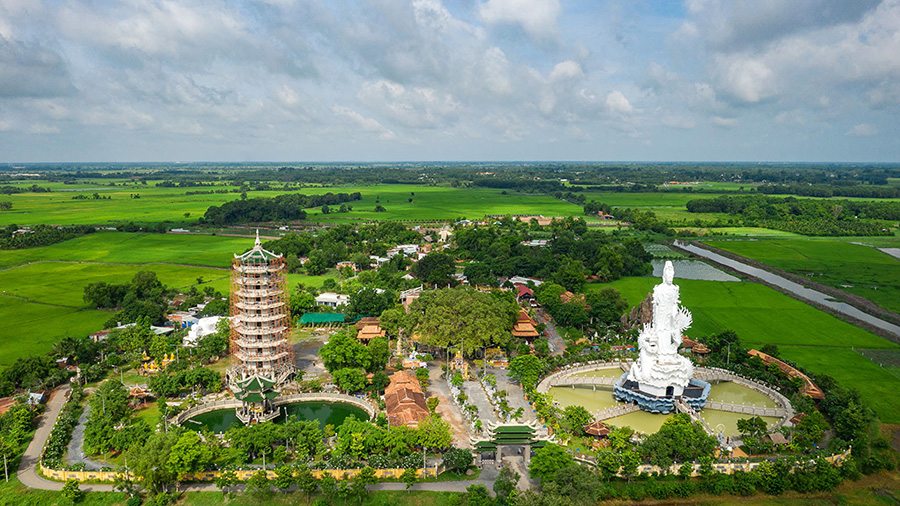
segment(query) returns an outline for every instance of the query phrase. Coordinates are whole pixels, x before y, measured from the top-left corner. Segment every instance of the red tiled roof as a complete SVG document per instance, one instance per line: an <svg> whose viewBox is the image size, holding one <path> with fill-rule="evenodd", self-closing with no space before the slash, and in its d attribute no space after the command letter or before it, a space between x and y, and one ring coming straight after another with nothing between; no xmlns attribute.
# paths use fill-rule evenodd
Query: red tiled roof
<svg viewBox="0 0 900 506"><path fill-rule="evenodd" d="M399 371L391 376L391 382L385 390L385 401L388 420L391 426L406 426L412 428L416 428L419 422L430 416L425 399L416 377L404 371Z"/></svg>

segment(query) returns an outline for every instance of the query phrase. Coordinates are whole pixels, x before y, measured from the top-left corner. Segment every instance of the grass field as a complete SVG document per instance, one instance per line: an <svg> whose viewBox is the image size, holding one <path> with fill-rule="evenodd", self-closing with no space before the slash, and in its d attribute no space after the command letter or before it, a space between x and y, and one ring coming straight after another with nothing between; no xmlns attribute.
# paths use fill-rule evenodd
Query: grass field
<svg viewBox="0 0 900 506"><path fill-rule="evenodd" d="M722 241L708 240L703 243L797 274L809 276L814 281L842 289L870 300L890 311L900 312L900 260L884 253L875 248L849 242L819 238L798 239L777 239L753 241Z"/></svg>
<svg viewBox="0 0 900 506"><path fill-rule="evenodd" d="M779 346L780 355L799 364L810 371L831 376L844 385L858 390L862 396L876 412L883 423L900 423L900 405L896 401L896 393L900 387L900 379L890 371L883 368L858 352L847 348L804 347L800 346Z"/></svg>
<svg viewBox="0 0 900 506"><path fill-rule="evenodd" d="M149 263L171 263L226 268L230 268L233 253L240 253L253 246L253 239L242 237L204 236L169 234L150 234L101 231L50 246L15 250L0 250L0 267L45 260L120 263L136 264Z"/></svg>
<svg viewBox="0 0 900 506"><path fill-rule="evenodd" d="M153 181L147 186L105 187L84 186L84 191L71 191L82 185L68 185L60 191L15 194L3 197L13 203L13 210L0 213L0 225L75 224L114 225L124 221L147 222L160 222L168 220L178 223L194 221L205 213L208 207L241 198L239 193L220 193L196 195L185 195L187 191L197 190L210 191L230 188L225 186L194 188L158 188ZM414 185L379 185L374 186L343 186L306 188L298 193L311 194L361 192L362 200L351 203L353 211L347 213L323 215L319 209L309 210L308 219L329 221L356 220L453 220L464 217L472 219L494 214L542 214L546 216L582 215L582 207L544 195L527 195L509 191L505 194L500 189L438 187ZM111 199L72 200L74 195L95 193ZM285 192L275 191L255 191L249 193L248 197L271 197ZM385 208L385 212L374 213L377 202ZM38 181L28 183L53 187L47 183ZM130 198L132 194L141 194L139 199Z"/></svg>
<svg viewBox="0 0 900 506"><path fill-rule="evenodd" d="M693 316L693 325L685 334L695 338L725 330L735 331L747 347L758 347L769 343L778 345L780 350L789 349L790 353L782 352L784 356L813 371L832 375L848 387L856 388L878 413L885 423L900 423L900 409L885 392L900 390L900 379L852 349L855 348L892 351L900 349L896 344L856 327L760 284L741 282L718 282L675 279L681 290L682 304L690 310ZM642 301L659 279L649 278L626 278L607 284L586 285L586 290L597 290L604 286L614 286L628 299L629 306ZM853 373L858 367L860 374Z"/></svg>
<svg viewBox="0 0 900 506"><path fill-rule="evenodd" d="M109 313L97 310L84 310L76 308L55 306L26 302L16 298L0 295L0 368L9 365L19 358L42 354L48 351L54 343L65 337L87 335L98 330L109 317Z"/></svg>

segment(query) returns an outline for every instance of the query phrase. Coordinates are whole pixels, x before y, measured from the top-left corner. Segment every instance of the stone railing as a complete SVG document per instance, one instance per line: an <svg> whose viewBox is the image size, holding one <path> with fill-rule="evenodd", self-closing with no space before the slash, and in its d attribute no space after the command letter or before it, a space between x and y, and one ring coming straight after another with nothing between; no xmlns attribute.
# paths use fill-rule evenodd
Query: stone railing
<svg viewBox="0 0 900 506"><path fill-rule="evenodd" d="M214 401L201 404L190 408L180 413L169 420L169 423L177 425L181 425L189 419L200 414L221 409L235 409L241 406L241 402L235 399L225 399L227 400Z"/></svg>
<svg viewBox="0 0 900 506"><path fill-rule="evenodd" d="M282 395L276 398L273 403L275 407L298 402L340 402L353 405L362 409L367 413L370 419L374 417L379 410L376 405L366 398L362 398L344 394L324 392L316 393L302 393Z"/></svg>
<svg viewBox="0 0 900 506"><path fill-rule="evenodd" d="M321 393L306 393L290 394L279 396L272 402L276 407L298 402L340 402L353 405L365 411L371 420L378 411L378 407L366 399L343 394L335 393L319 392ZM188 409L172 418L169 422L178 425L182 425L188 420L200 414L222 409L235 409L241 407L242 403L234 398L200 404Z"/></svg>
<svg viewBox="0 0 900 506"><path fill-rule="evenodd" d="M759 416L782 418L788 414L783 408L776 408L749 406L740 404L727 403L716 401L707 401L705 408L722 411Z"/></svg>
<svg viewBox="0 0 900 506"><path fill-rule="evenodd" d="M634 404L628 403L598 411L592 414L595 420L607 420L618 416L622 416L640 410L640 407Z"/></svg>
<svg viewBox="0 0 900 506"><path fill-rule="evenodd" d="M580 373L603 369L621 368L625 372L632 362L630 361L616 361L606 362L594 361L583 364L572 366L566 366L544 378L540 381L536 389L538 393L546 394L552 386L563 385L568 385L572 384L563 382L574 375ZM610 385L614 384L615 380L614 378Z"/></svg>

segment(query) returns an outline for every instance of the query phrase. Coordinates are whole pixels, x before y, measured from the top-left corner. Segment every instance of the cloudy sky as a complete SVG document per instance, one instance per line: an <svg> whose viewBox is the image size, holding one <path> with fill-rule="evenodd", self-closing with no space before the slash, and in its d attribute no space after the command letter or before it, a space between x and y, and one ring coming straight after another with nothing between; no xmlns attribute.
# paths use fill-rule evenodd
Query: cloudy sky
<svg viewBox="0 0 900 506"><path fill-rule="evenodd" d="M621 0L233 0L0 0L0 161L240 161L499 160L900 161L900 0Z"/></svg>

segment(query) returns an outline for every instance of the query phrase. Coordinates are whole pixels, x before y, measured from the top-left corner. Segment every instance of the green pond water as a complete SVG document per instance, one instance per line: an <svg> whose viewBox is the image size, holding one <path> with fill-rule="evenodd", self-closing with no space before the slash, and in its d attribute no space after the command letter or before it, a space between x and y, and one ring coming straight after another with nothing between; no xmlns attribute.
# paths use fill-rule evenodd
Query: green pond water
<svg viewBox="0 0 900 506"><path fill-rule="evenodd" d="M595 391L590 387L576 386L576 388L566 387L552 387L549 392L562 407L577 405L582 406L592 413L618 405L625 404L614 400L611 387L597 387ZM732 382L724 382L711 385L710 399L725 402L771 407L776 407L775 402L759 392ZM672 416L636 411L625 415L603 420L608 423L619 426L629 426L637 431L648 434L657 432L664 422ZM730 436L737 435L737 421L750 415L707 409L700 412L702 418L715 430L722 430L724 434ZM760 417L771 426L780 420L775 417ZM594 372L615 371L613 368Z"/></svg>
<svg viewBox="0 0 900 506"><path fill-rule="evenodd" d="M309 402L291 403L282 407L283 414L276 419L276 423L283 421L286 416L293 415L302 420L317 420L322 428L328 424L339 426L347 418L352 415L361 420L368 420L368 414L360 408L349 404L337 402L332 403L324 402ZM214 432L223 432L235 424L241 424L236 415L234 409L222 409L201 414L191 418L183 424L184 427L198 429L204 427Z"/></svg>

